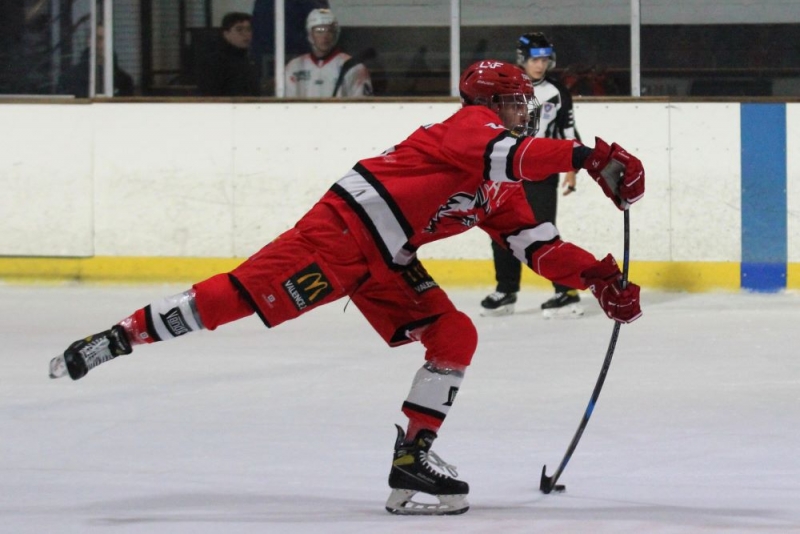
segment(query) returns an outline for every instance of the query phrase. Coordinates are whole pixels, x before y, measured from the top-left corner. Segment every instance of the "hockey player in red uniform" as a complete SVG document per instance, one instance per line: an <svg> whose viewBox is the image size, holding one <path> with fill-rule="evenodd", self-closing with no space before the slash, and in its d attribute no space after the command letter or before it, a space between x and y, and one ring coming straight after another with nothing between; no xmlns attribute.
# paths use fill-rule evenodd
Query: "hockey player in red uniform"
<svg viewBox="0 0 800 534"><path fill-rule="evenodd" d="M106 331L76 341L50 363L50 377L69 375L75 381L103 362L132 352L133 346L171 339L204 328L209 330L255 313L269 328L342 297L349 297L390 347L418 341L425 347L425 362L417 372L402 408L409 421L406 430L399 427L389 479L391 492L385 508L395 514L457 514L467 511L468 484L433 468L431 464L447 467L430 449L458 391L477 344L477 332L470 318L455 307L415 256L419 246L479 227L540 275L573 288L590 288L608 317L627 324L641 316L637 284L621 285L621 272L610 254L600 261L585 250L561 240L554 224L537 222L523 192L520 180L539 180L558 172L585 168L621 210L644 195L644 171L640 161L620 147L597 138L593 149L574 141L530 137L529 114L536 111L532 82L516 65L486 59L467 68L459 81L463 107L444 122L423 126L398 145L380 155L359 161L291 228L227 274L217 274L182 293L161 299L141 308ZM419 492L438 497L438 503L428 505L412 499Z"/></svg>

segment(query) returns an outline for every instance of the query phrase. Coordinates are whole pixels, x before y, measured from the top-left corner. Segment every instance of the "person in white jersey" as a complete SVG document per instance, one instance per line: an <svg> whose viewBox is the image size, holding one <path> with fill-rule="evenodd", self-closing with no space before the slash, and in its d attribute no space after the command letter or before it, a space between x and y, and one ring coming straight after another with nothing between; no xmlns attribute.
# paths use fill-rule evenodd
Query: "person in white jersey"
<svg viewBox="0 0 800 534"><path fill-rule="evenodd" d="M336 46L338 41L340 29L336 18L330 9L315 9L309 13L306 22L306 28L312 51L295 58L288 63L285 70L285 96L291 98L360 97L373 95L371 78L368 70L362 62L346 53Z"/></svg>

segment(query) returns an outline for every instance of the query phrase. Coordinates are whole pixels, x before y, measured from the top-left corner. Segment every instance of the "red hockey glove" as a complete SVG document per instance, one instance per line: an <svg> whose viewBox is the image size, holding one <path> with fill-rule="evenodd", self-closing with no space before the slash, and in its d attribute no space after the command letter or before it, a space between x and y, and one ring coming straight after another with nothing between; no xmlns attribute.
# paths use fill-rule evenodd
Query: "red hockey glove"
<svg viewBox="0 0 800 534"><path fill-rule="evenodd" d="M608 317L622 323L629 323L639 318L642 314L639 303L640 287L635 284L628 282L626 287L622 288L622 274L613 256L609 254L595 266L585 270L581 274L582 281L589 287Z"/></svg>
<svg viewBox="0 0 800 534"><path fill-rule="evenodd" d="M643 196L645 191L645 174L641 161L614 142L610 147L604 140L595 137L596 144L594 149L584 163L584 167L592 178L600 185L606 195L611 198L620 210L624 210Z"/></svg>

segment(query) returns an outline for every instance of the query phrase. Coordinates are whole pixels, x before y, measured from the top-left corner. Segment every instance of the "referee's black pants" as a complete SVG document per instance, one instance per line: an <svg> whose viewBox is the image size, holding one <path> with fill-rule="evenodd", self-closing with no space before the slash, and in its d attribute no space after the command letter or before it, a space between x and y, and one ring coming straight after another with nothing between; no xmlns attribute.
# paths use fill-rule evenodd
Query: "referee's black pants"
<svg viewBox="0 0 800 534"><path fill-rule="evenodd" d="M554 174L541 181L524 181L522 185L528 201L538 222L549 222L555 224L556 220L559 183L559 174ZM522 269L522 264L511 252L492 241L493 256L497 283L496 291L504 293L519 292ZM553 285L556 292L565 292L572 288L554 283Z"/></svg>

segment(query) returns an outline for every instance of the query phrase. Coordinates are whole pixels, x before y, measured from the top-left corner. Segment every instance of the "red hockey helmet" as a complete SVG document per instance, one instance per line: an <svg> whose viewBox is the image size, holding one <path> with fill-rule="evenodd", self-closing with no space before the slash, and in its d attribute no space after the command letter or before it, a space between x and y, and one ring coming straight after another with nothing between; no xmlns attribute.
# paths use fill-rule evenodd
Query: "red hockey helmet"
<svg viewBox="0 0 800 534"><path fill-rule="evenodd" d="M482 60L473 64L463 72L459 84L459 89L463 106L480 105L488 107L498 114L507 128L518 135L534 135L538 125L538 115L539 105L534 96L533 84L528 76L518 66L495 60Z"/></svg>

